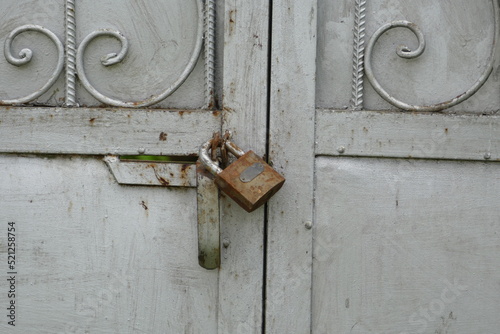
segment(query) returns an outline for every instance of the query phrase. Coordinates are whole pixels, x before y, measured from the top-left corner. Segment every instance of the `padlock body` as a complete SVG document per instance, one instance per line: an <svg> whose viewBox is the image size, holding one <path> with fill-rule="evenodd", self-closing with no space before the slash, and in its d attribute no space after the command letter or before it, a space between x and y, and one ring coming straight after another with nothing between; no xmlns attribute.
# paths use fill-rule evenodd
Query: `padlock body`
<svg viewBox="0 0 500 334"><path fill-rule="evenodd" d="M281 188L285 181L284 177L277 172L262 159L252 151L248 151L241 157L231 164L215 177L215 182L220 189L248 212L255 210L263 204Z"/></svg>

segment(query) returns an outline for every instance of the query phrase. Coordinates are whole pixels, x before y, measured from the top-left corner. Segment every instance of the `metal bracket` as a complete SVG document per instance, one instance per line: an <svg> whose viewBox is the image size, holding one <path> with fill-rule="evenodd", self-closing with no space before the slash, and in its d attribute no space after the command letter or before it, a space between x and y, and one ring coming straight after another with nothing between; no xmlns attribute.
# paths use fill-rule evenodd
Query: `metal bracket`
<svg viewBox="0 0 500 334"><path fill-rule="evenodd" d="M214 176L205 168L201 162L197 162L197 203L198 237L198 258L200 266L207 269L215 269L219 267L220 263L220 222L219 199L219 190L214 181Z"/></svg>
<svg viewBox="0 0 500 334"><path fill-rule="evenodd" d="M132 185L165 186L163 187L196 187L196 164L190 164L143 161L121 161L119 157L115 156L108 156L103 159L119 184Z"/></svg>

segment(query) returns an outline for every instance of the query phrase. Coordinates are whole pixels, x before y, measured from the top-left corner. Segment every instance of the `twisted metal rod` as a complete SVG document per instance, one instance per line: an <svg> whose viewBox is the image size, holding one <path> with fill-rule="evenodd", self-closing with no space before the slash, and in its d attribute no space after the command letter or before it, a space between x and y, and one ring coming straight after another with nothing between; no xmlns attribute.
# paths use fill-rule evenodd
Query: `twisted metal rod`
<svg viewBox="0 0 500 334"><path fill-rule="evenodd" d="M66 0L66 8L65 19L66 27L65 31L66 47L66 63L65 68L66 72L65 83L65 106L70 107L77 106L76 97L76 52L77 48L76 43L76 28L75 5L75 0Z"/></svg>
<svg viewBox="0 0 500 334"><path fill-rule="evenodd" d="M352 97L350 103L350 108L353 110L363 110L364 82L364 68L365 46L365 40L366 32L365 34L366 16L366 0L355 0L354 36L353 59L352 93Z"/></svg>
<svg viewBox="0 0 500 334"><path fill-rule="evenodd" d="M216 13L216 7L215 0L206 0L205 5L204 23L205 21L204 33L205 78L205 104L207 109L211 109L214 108L215 101L214 97L215 93L215 39Z"/></svg>

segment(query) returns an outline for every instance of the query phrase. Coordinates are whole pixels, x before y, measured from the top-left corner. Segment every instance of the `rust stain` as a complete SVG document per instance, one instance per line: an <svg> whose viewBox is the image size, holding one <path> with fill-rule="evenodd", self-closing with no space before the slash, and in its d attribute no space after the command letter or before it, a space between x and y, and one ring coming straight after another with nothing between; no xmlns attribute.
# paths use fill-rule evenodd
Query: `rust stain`
<svg viewBox="0 0 500 334"><path fill-rule="evenodd" d="M215 111L212 112L212 114L214 117L218 117L220 115L220 111L215 110Z"/></svg>
<svg viewBox="0 0 500 334"><path fill-rule="evenodd" d="M165 187L170 185L170 181L166 180L166 179L159 175L155 167L156 166L155 164L151 164L147 166L150 167L153 169L155 176L162 186L166 186Z"/></svg>
<svg viewBox="0 0 500 334"><path fill-rule="evenodd" d="M170 184L171 183L162 177L159 177L158 179L163 186L169 186Z"/></svg>
<svg viewBox="0 0 500 334"><path fill-rule="evenodd" d="M164 132L161 132L159 136L159 140L162 141L167 141L167 138L168 134Z"/></svg>
<svg viewBox="0 0 500 334"><path fill-rule="evenodd" d="M219 109L219 101L218 97L213 90L210 90L209 96L211 97L208 105L208 109Z"/></svg>
<svg viewBox="0 0 500 334"><path fill-rule="evenodd" d="M194 111L192 110L179 110L178 112L181 117L182 117L186 114L190 114Z"/></svg>
<svg viewBox="0 0 500 334"><path fill-rule="evenodd" d="M229 35L231 35L233 34L235 30L235 26L236 16L237 11L235 8L234 10L230 10L229 15Z"/></svg>
<svg viewBox="0 0 500 334"><path fill-rule="evenodd" d="M97 118L93 118L89 119L89 122L93 125L96 119Z"/></svg>
<svg viewBox="0 0 500 334"><path fill-rule="evenodd" d="M254 34L253 36L256 41L255 40L254 46L256 46L260 48L261 50L263 47L263 45L260 40L258 35Z"/></svg>
<svg viewBox="0 0 500 334"><path fill-rule="evenodd" d="M189 164L183 164L181 168L181 172L180 177L182 181L183 179L183 185L188 185L189 183L188 169L191 165Z"/></svg>

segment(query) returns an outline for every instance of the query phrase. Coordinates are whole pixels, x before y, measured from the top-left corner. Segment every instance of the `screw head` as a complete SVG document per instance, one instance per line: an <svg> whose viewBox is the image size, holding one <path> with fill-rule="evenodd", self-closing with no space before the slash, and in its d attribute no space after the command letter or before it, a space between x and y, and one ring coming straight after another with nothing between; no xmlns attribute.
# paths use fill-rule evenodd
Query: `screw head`
<svg viewBox="0 0 500 334"><path fill-rule="evenodd" d="M484 159L488 160L491 159L491 153L487 152L486 154L485 152Z"/></svg>
<svg viewBox="0 0 500 334"><path fill-rule="evenodd" d="M224 239L223 242L223 246L224 248L228 248L230 245L230 241L228 239Z"/></svg>
<svg viewBox="0 0 500 334"><path fill-rule="evenodd" d="M345 149L346 150L344 146L341 146L337 148L338 153L342 154L345 153Z"/></svg>
<svg viewBox="0 0 500 334"><path fill-rule="evenodd" d="M311 230L313 226L313 223L310 221L308 221L304 223L305 228L309 230Z"/></svg>
<svg viewBox="0 0 500 334"><path fill-rule="evenodd" d="M138 149L138 153L140 154L144 154L146 150L146 149L142 147Z"/></svg>

